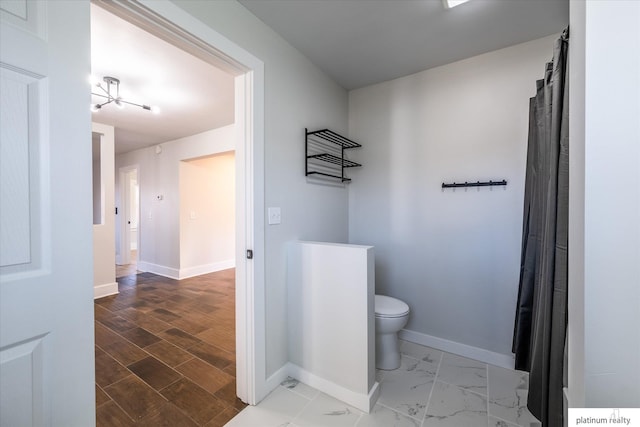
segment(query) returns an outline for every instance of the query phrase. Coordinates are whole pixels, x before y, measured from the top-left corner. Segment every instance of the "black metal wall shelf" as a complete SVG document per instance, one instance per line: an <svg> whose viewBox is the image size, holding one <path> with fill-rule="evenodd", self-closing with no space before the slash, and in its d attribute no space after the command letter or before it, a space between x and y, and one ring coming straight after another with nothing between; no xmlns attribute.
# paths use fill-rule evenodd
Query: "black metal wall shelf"
<svg viewBox="0 0 640 427"><path fill-rule="evenodd" d="M490 181L492 180L484 182L479 181L475 182L453 183L442 183L442 188L449 188L470 187L496 186L507 186L507 180L495 181Z"/></svg>
<svg viewBox="0 0 640 427"><path fill-rule="evenodd" d="M310 132L305 127L305 176L316 175L329 178L337 179L343 182L348 182L352 180L346 177L344 172L345 168L360 167L360 164L345 158L345 150L355 148L361 147L361 145L328 129L324 129Z"/></svg>

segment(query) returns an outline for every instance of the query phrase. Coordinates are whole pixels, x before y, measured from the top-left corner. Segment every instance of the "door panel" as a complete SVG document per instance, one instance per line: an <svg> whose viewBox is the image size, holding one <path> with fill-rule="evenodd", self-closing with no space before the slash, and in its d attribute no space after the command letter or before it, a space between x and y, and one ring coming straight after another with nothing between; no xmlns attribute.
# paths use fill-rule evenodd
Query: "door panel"
<svg viewBox="0 0 640 427"><path fill-rule="evenodd" d="M0 111L1 119L0 138L2 142L0 149L0 174L3 185L2 197L0 201L0 248L2 255L0 263L3 273L38 270L40 266L40 254L43 230L39 226L42 204L39 188L40 172L37 166L43 138L35 132L30 132L30 128L36 130L42 127L39 111L43 106L45 86L42 81L42 76L35 77L25 70L10 69L4 64L0 64Z"/></svg>
<svg viewBox="0 0 640 427"><path fill-rule="evenodd" d="M93 301L91 215L91 145L88 74L90 70L89 5L87 1L50 1L0 0L0 379L0 426L90 426L95 424L93 344Z"/></svg>
<svg viewBox="0 0 640 427"><path fill-rule="evenodd" d="M12 346L0 352L0 363L2 367L2 381L0 381L0 393L2 397L0 412L0 426L36 426L45 425L43 362L45 344L44 337L37 337L26 342Z"/></svg>

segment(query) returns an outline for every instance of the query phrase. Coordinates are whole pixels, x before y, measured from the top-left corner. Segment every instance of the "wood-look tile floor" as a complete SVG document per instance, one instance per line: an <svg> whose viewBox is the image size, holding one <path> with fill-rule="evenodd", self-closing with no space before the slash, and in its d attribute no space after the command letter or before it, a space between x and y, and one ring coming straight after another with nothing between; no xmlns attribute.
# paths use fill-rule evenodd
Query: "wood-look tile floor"
<svg viewBox="0 0 640 427"><path fill-rule="evenodd" d="M144 273L118 278L120 294L95 300L95 344L97 427L138 426L207 426L222 426L246 406L236 397L235 362L235 270L231 269L179 281L148 273Z"/></svg>
<svg viewBox="0 0 640 427"><path fill-rule="evenodd" d="M120 278L125 276L134 275L138 273L137 268L137 250L131 250L130 260L130 264L122 265L116 265L116 278Z"/></svg>

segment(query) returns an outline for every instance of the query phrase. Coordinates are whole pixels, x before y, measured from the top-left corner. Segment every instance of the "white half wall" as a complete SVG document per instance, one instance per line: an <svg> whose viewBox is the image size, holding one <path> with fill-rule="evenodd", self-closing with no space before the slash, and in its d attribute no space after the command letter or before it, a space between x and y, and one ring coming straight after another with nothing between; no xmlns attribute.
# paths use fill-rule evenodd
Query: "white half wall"
<svg viewBox="0 0 640 427"><path fill-rule="evenodd" d="M94 213L94 219L93 232L94 283L94 298L98 298L113 294L118 293L118 288L115 276L115 237L114 198L114 127L97 123L92 123L92 133L100 137L100 154L99 158L100 164L99 182L94 182L94 192L100 192L101 203L94 203L94 210L97 206L102 212Z"/></svg>
<svg viewBox="0 0 640 427"><path fill-rule="evenodd" d="M290 370L296 378L363 411L369 412L377 399L378 384L375 379L374 260L374 247L313 242L290 242L288 249L288 274L287 278L289 309L289 357L291 364Z"/></svg>
<svg viewBox="0 0 640 427"><path fill-rule="evenodd" d="M406 329L412 334L460 344L460 348L474 348L507 361L511 356L511 346L519 277L523 200L528 128L529 98L535 95L536 81L544 76L545 64L552 58L554 35L394 80L351 91L349 95L349 137L363 145L358 154L358 162L364 166L350 171L349 204L349 243L370 244L376 247L376 291L406 301L412 310ZM508 186L442 190L442 182L469 182L507 179Z"/></svg>

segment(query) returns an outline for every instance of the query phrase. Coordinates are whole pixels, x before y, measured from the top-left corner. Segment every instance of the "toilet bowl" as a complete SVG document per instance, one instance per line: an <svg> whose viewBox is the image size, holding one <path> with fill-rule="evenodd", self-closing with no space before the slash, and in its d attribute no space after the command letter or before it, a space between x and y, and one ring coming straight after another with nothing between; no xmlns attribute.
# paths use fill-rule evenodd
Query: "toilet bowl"
<svg viewBox="0 0 640 427"><path fill-rule="evenodd" d="M400 355L397 334L406 324L408 320L410 311L408 305L402 301L394 298L382 295L375 295L375 320L376 342L376 369L389 370L397 369L400 365Z"/></svg>

